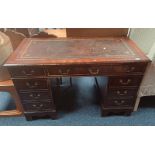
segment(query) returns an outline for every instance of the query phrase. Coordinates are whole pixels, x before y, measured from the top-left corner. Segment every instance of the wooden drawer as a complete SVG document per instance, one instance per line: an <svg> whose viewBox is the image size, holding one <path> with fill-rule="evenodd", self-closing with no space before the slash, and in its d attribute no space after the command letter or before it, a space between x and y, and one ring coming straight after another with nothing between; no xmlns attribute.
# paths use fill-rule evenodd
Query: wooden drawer
<svg viewBox="0 0 155 155"><path fill-rule="evenodd" d="M134 99L107 99L103 105L105 107L121 107L119 108L124 107L130 107L134 105Z"/></svg>
<svg viewBox="0 0 155 155"><path fill-rule="evenodd" d="M78 76L83 75L87 76L86 75L90 76L99 75L107 72L109 66L94 66L96 67L88 66L49 66L45 69L47 69L47 72L48 76L52 76L56 75L61 76L68 76L73 75Z"/></svg>
<svg viewBox="0 0 155 155"><path fill-rule="evenodd" d="M148 64L142 63L132 63L128 64L124 64L118 65L113 65L112 70L113 72L120 73L144 73L145 69L147 65Z"/></svg>
<svg viewBox="0 0 155 155"><path fill-rule="evenodd" d="M119 99L126 98L134 98L137 94L137 89L123 89L117 88L119 89L115 88L117 89L109 89L108 92L108 97L111 98Z"/></svg>
<svg viewBox="0 0 155 155"><path fill-rule="evenodd" d="M81 68L78 66L72 67L74 66L48 66L47 68L46 66L47 74L48 76L52 76L56 75L61 76L78 75L83 75L87 74L86 75L88 74L87 69L88 68Z"/></svg>
<svg viewBox="0 0 155 155"><path fill-rule="evenodd" d="M44 70L42 66L17 66L15 67L8 67L9 73L10 73L12 78L24 77L28 77L41 76L45 76Z"/></svg>
<svg viewBox="0 0 155 155"><path fill-rule="evenodd" d="M13 81L17 90L27 90L34 89L32 90L39 89L48 89L47 82L47 80L45 79L13 79Z"/></svg>
<svg viewBox="0 0 155 155"><path fill-rule="evenodd" d="M43 92L39 91L35 91L37 92L31 91L27 92L24 92L20 93L20 98L23 100L42 100L46 99L44 100L51 99L51 96L48 91L41 91Z"/></svg>
<svg viewBox="0 0 155 155"><path fill-rule="evenodd" d="M136 73L140 73L142 74L145 70L145 64L121 64L117 65L84 65L64 66L46 66L47 75L50 76L58 75L59 76L79 75L86 75L91 76L102 75L106 74L105 75L127 74Z"/></svg>
<svg viewBox="0 0 155 155"><path fill-rule="evenodd" d="M133 86L138 87L140 84L143 76L138 75L136 76L121 76L109 77L109 82L108 87L114 87L117 86L115 87L121 86L125 86L123 87L129 86Z"/></svg>
<svg viewBox="0 0 155 155"><path fill-rule="evenodd" d="M52 102L50 101L25 101L23 104L24 111L41 111L52 110L50 109L55 110L55 108Z"/></svg>

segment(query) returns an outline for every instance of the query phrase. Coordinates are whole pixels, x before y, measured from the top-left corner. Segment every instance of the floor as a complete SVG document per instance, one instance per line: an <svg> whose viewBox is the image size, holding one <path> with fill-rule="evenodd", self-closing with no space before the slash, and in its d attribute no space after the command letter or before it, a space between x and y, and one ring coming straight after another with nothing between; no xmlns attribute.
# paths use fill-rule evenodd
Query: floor
<svg viewBox="0 0 155 155"><path fill-rule="evenodd" d="M131 116L116 116L100 117L100 107L98 103L99 99L98 93L96 87L94 78L91 78L88 77L84 78L76 78L72 79L72 80L74 87L71 88L68 86L69 82L65 81L63 86L61 90L63 92L61 96L56 101L59 108L59 118L56 120L52 120L47 118L45 119L38 119L31 121L26 121L24 117L1 117L0 120L0 126L77 126L75 125L82 126L125 126L130 125L128 126L151 125L155 125L155 107L153 103L155 99L154 97L150 98L146 98L142 99L140 108L139 108L137 112L133 112ZM12 102L9 95L1 91L0 96L0 109L4 108L4 104L1 103L8 103ZM10 108L9 104L7 104L9 108Z"/></svg>

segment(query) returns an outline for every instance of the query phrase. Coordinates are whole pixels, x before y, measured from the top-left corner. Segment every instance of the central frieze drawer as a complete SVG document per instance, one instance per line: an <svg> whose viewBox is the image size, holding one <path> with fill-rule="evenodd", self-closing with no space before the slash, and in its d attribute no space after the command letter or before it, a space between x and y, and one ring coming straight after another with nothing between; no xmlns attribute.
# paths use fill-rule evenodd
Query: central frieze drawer
<svg viewBox="0 0 155 155"><path fill-rule="evenodd" d="M50 66L46 67L48 77L49 76L59 75L62 76L77 75L83 75L94 76L98 75L107 74L109 72L111 72L112 66L104 65L106 66L96 66L87 65L83 66Z"/></svg>
<svg viewBox="0 0 155 155"><path fill-rule="evenodd" d="M83 75L87 74L85 75L89 74L89 73L86 67L82 66L84 67L74 66L59 66L61 67L57 66L48 66L50 67L46 67L47 71L47 75L49 76L58 75L62 76L77 75Z"/></svg>
<svg viewBox="0 0 155 155"><path fill-rule="evenodd" d="M41 92L37 91L38 92L31 91L29 92L24 92L20 93L20 96L22 100L44 100L51 99L51 97L48 91Z"/></svg>
<svg viewBox="0 0 155 155"><path fill-rule="evenodd" d="M9 73L10 73L12 78L25 77L32 77L41 76L45 76L44 69L42 66L17 66L15 67L9 67L8 70L9 68Z"/></svg>
<svg viewBox="0 0 155 155"><path fill-rule="evenodd" d="M47 80L45 79L13 79L13 81L15 85L18 90L26 90L29 89L27 90L32 89L48 89L47 82Z"/></svg>

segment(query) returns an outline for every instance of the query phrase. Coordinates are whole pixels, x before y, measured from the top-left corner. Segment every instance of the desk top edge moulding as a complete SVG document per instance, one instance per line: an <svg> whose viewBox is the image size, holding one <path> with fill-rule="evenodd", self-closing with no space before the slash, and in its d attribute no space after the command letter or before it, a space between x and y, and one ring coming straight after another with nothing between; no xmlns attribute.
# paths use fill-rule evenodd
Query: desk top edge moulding
<svg viewBox="0 0 155 155"><path fill-rule="evenodd" d="M121 37L122 38L118 38L114 37L116 38L62 38L56 39L54 38L50 39L28 38L24 39L22 42L15 51L10 57L5 64L5 66L20 65L54 65L59 64L63 65L78 64L84 63L85 64L93 64L93 63L97 64L97 63L101 64L101 63L105 64L109 62L112 63L138 62L146 62L146 63L150 61L136 45L133 41L127 38Z"/></svg>

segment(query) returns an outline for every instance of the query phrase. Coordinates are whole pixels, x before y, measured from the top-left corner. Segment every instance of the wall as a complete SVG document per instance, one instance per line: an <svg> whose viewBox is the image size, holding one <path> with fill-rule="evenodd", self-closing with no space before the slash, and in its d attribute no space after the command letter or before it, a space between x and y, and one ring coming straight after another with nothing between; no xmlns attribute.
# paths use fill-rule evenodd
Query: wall
<svg viewBox="0 0 155 155"><path fill-rule="evenodd" d="M155 53L155 28L131 28L129 37L134 41L135 41L138 46L147 54L151 52L152 54L152 52Z"/></svg>

